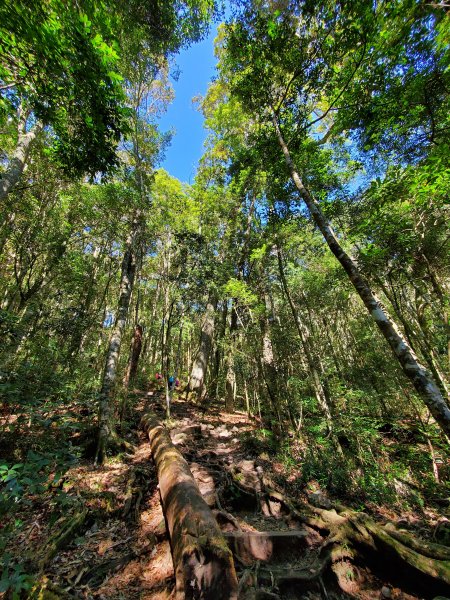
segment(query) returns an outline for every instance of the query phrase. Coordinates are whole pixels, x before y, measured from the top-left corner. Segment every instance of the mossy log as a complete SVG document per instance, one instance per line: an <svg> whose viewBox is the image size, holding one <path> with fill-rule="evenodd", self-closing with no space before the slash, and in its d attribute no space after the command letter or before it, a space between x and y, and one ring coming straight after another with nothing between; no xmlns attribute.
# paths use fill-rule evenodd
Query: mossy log
<svg viewBox="0 0 450 600"><path fill-rule="evenodd" d="M85 509L65 519L64 520L61 527L50 537L42 551L42 557L39 562L39 567L41 572L52 559L65 545L67 543L72 540L73 536L76 532L84 523L88 515L88 510Z"/></svg>
<svg viewBox="0 0 450 600"><path fill-rule="evenodd" d="M27 597L30 600L73 600L74 597L58 587L51 583L48 577L44 575L45 576L41 576L30 591Z"/></svg>
<svg viewBox="0 0 450 600"><path fill-rule="evenodd" d="M211 600L225 600L236 599L238 585L232 555L211 511L201 495L185 459L173 444L168 431L153 414L143 418L143 426L149 437L153 457L157 470L159 486L164 513L167 523L170 537L176 582L176 600L200 599Z"/></svg>

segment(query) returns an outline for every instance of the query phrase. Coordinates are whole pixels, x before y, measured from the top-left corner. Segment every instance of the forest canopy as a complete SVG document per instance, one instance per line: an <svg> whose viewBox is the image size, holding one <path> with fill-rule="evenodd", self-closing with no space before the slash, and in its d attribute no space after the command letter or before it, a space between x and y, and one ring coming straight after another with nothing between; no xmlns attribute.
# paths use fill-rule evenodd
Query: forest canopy
<svg viewBox="0 0 450 600"><path fill-rule="evenodd" d="M140 399L154 393L169 425L176 401L201 410L247 415L256 429L242 440L248 452L273 465L282 464L286 478L299 493L315 486L339 502L357 509L434 512L448 518L450 407L448 396L450 347L448 198L450 189L449 14L447 3L416 0L349 1L251 0L223 5L213 0L162 1L84 0L3 1L0 6L0 489L0 512L8 516L0 548L9 548L20 531L23 507L52 504L56 522L71 494L53 483L76 465L104 466L134 448L128 439L136 435ZM176 55L215 29L216 74L203 97L197 99L208 137L192 184L179 181L160 166L172 134L161 129L160 120L172 100ZM21 594L33 578L16 556L3 563L2 591ZM14 567L25 579L13 579Z"/></svg>

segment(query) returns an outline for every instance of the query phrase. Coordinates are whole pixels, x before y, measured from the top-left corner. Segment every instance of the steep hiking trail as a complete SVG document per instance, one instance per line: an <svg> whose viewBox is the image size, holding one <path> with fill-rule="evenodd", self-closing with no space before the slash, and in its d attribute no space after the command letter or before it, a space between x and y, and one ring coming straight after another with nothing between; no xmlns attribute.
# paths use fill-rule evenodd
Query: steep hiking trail
<svg viewBox="0 0 450 600"><path fill-rule="evenodd" d="M412 600L450 596L450 548L435 542L431 529L421 531L423 538L412 535L408 521L390 521L380 512L371 516L333 502L317 487L308 491L296 489L296 471L289 473L254 442L259 424L240 411L229 415L215 406L202 407L177 399L172 404L172 417L165 428L163 400L154 390L140 396L133 416L135 452L110 460L103 467L93 467L92 462L78 463L55 484L51 494L66 493L66 508L56 510L50 494L26 516L26 524L7 550L13 556L19 553L28 572L34 573L33 585L22 596L41 599L72 598L126 599L213 598L332 600L358 598L365 600L383 599ZM199 489L189 481L191 472Z"/></svg>

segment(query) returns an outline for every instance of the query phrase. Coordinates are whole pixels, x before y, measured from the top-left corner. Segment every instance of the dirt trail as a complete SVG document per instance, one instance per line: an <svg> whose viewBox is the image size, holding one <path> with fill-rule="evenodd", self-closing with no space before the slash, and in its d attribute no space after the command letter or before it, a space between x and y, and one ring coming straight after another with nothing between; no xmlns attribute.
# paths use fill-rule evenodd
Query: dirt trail
<svg viewBox="0 0 450 600"><path fill-rule="evenodd" d="M391 598L395 600L431 599L438 594L413 578L408 578L409 584L401 589L396 565L380 567L375 560L361 564L343 552L331 569L324 559L330 540L322 525L315 526L314 511L307 524L274 484L270 461L249 456L242 438L250 435L255 426L244 413L227 414L211 407L204 415L198 407L175 400L172 411L171 439L185 457L205 499L214 512L234 554L241 598L330 600ZM89 510L89 516L69 545L46 565L45 572L50 581L73 598L123 600L169 599L173 592L174 580L171 556L148 439L140 431L137 448L133 454L98 468L89 463L72 470L65 484ZM141 414L149 407L163 418L162 402L150 392L141 400ZM46 526L40 523L28 540L36 549L48 533ZM327 499L318 493L315 504L330 509ZM337 514L332 511L325 511L326 515Z"/></svg>

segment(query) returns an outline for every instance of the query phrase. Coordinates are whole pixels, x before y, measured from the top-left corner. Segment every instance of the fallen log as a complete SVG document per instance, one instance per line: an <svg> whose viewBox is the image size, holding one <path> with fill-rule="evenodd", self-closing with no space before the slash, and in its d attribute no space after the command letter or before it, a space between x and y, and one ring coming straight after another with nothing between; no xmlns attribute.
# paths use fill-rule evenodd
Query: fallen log
<svg viewBox="0 0 450 600"><path fill-rule="evenodd" d="M40 552L41 556L39 563L39 569L42 572L47 564L51 561L62 548L73 539L74 535L85 522L88 515L88 509L83 509L82 511L75 514L64 519L61 526L50 538Z"/></svg>
<svg viewBox="0 0 450 600"><path fill-rule="evenodd" d="M232 555L211 511L201 495L185 459L173 444L168 431L153 414L143 418L143 426L149 437L152 454L157 470L162 505L169 531L176 582L176 600L202 599L207 600L229 600L236 599L238 585Z"/></svg>
<svg viewBox="0 0 450 600"><path fill-rule="evenodd" d="M27 598L30 600L74 600L74 597L64 590L61 589L52 583L47 576L43 575L38 580L33 587L28 593Z"/></svg>

